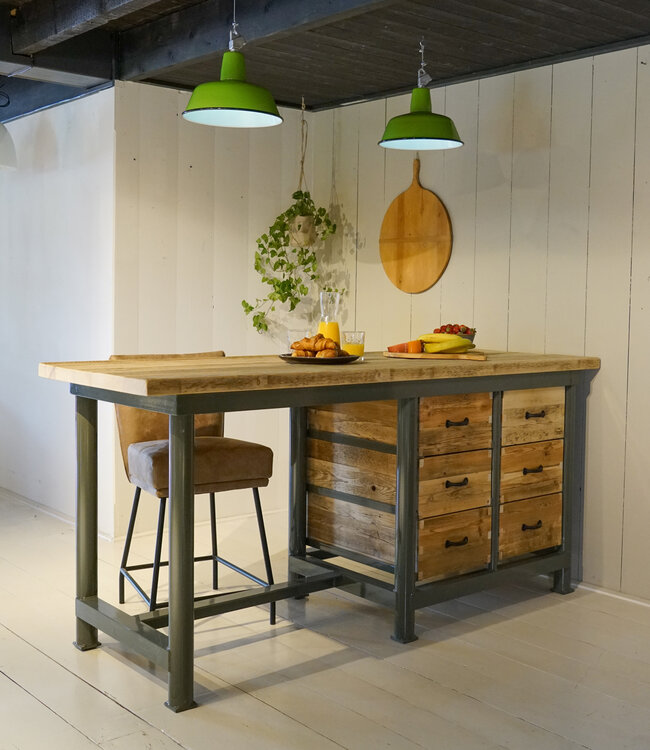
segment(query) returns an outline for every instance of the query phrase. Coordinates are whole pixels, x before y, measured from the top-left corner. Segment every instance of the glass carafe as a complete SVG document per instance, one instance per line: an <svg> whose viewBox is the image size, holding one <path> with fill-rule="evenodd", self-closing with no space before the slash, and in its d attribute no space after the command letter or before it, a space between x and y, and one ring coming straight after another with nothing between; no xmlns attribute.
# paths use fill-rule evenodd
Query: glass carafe
<svg viewBox="0 0 650 750"><path fill-rule="evenodd" d="M318 331L326 337L334 340L340 348L340 335L338 319L338 315L340 299L340 293L331 291L320 291L320 306L321 314Z"/></svg>

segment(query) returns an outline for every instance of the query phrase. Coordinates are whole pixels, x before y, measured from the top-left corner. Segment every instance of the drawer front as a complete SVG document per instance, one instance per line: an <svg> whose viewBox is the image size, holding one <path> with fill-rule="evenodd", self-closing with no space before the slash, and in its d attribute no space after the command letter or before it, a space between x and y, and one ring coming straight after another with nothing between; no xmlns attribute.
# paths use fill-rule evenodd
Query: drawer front
<svg viewBox="0 0 650 750"><path fill-rule="evenodd" d="M397 429L397 401L374 401L344 404L329 404L308 409L308 429L341 434L396 445Z"/></svg>
<svg viewBox="0 0 650 750"><path fill-rule="evenodd" d="M563 437L564 431L564 407L565 389L561 387L546 388L504 392L502 410L502 445L509 445L555 439Z"/></svg>
<svg viewBox="0 0 650 750"><path fill-rule="evenodd" d="M531 497L562 492L562 475L564 440L554 440L542 442L508 446L501 449L501 502L509 502Z"/></svg>
<svg viewBox="0 0 650 750"><path fill-rule="evenodd" d="M499 541L499 560L517 557L536 551L560 545L562 540L562 493L557 493L505 504L501 506Z"/></svg>
<svg viewBox="0 0 650 750"><path fill-rule="evenodd" d="M307 534L309 543L321 543L360 553L377 560L393 564L395 560L395 518L392 514L309 491L308 497Z"/></svg>
<svg viewBox="0 0 650 750"><path fill-rule="evenodd" d="M491 451L487 450L475 451L420 458L419 479L419 519L490 505L491 496Z"/></svg>
<svg viewBox="0 0 650 750"><path fill-rule="evenodd" d="M396 455L389 454L358 447L309 438L307 442L307 484L314 486L329 489L394 505L396 501Z"/></svg>
<svg viewBox="0 0 650 750"><path fill-rule="evenodd" d="M418 580L445 578L484 568L490 562L490 535L491 521L489 508L481 508L421 520L419 524L418 557Z"/></svg>
<svg viewBox="0 0 650 750"><path fill-rule="evenodd" d="M449 396L428 397L420 399L420 439L419 452L420 456L427 456L491 448L492 432L492 393L475 393Z"/></svg>

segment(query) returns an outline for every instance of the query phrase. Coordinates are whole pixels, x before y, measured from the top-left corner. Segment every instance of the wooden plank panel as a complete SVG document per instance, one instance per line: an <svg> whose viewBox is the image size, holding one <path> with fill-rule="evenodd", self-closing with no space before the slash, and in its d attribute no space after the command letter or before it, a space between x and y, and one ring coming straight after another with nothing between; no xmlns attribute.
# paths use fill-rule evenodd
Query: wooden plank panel
<svg viewBox="0 0 650 750"><path fill-rule="evenodd" d="M517 391L506 391L503 396L502 409L502 445L507 445L545 440L562 437L564 433L564 402L565 392L563 387L528 389Z"/></svg>
<svg viewBox="0 0 650 750"><path fill-rule="evenodd" d="M138 295L139 307L139 352L149 352L174 351L176 343L177 307L177 271L178 255L177 238L178 216L178 174L177 101L166 88L142 85L139 89L139 108L140 132L138 160L139 168L138 196L140 211L138 227L139 260L140 266Z"/></svg>
<svg viewBox="0 0 650 750"><path fill-rule="evenodd" d="M555 440L504 447L501 453L501 502L508 502L541 495L562 492L564 440Z"/></svg>
<svg viewBox="0 0 650 750"><path fill-rule="evenodd" d="M386 454L346 445L310 439L307 448L307 483L322 488L334 490L394 505L396 496L396 457Z"/></svg>
<svg viewBox="0 0 650 750"><path fill-rule="evenodd" d="M499 561L560 545L562 538L562 494L558 493L514 502L501 505L499 544Z"/></svg>
<svg viewBox="0 0 650 750"><path fill-rule="evenodd" d="M371 508L313 493L308 493L308 519L307 526L309 539L360 553L384 562L395 563L395 518L393 514L381 512Z"/></svg>
<svg viewBox="0 0 650 750"><path fill-rule="evenodd" d="M650 130L650 47L639 48L637 70L636 129L633 230L632 241L632 274L630 322L629 372L627 402L627 410L625 482L621 590L650 600L650 579L647 574L649 563L647 532L650 527L650 486L648 482L648 465L647 448L650 419L650 402L647 395L650 366L650 353L647 346L642 345L650 328L650 310L646 301L650 298L650 256L646 250L650 245L650 212L646 209L650 203L650 140L646 137Z"/></svg>
<svg viewBox="0 0 650 750"><path fill-rule="evenodd" d="M419 517L423 519L432 516L470 509L490 504L491 494L491 450L482 450L428 457L419 460Z"/></svg>
<svg viewBox="0 0 650 750"><path fill-rule="evenodd" d="M214 162L215 138L213 130L190 123L177 116L178 162L178 200L177 245L178 249L177 292L178 299L176 329L176 351L205 351L213 346L212 326L213 320L213 264L214 254L212 240L214 233L213 218L216 204L223 211L227 210L223 204L215 202ZM177 92L177 112L182 111L187 101L187 92ZM221 314L228 314L228 309L222 309Z"/></svg>
<svg viewBox="0 0 650 750"><path fill-rule="evenodd" d="M482 568L490 562L490 538L491 520L489 508L480 508L426 519L419 522L418 559L418 580L444 578Z"/></svg>
<svg viewBox="0 0 650 750"><path fill-rule="evenodd" d="M454 122L464 143L463 147L444 151L445 171L444 193L441 197L451 215L453 234L453 245L450 263L441 280L441 323L457 323L472 325L474 320L474 302L473 297L475 269L475 260L477 169L478 103L478 82L473 81L446 88L446 113Z"/></svg>
<svg viewBox="0 0 650 750"><path fill-rule="evenodd" d="M583 353L584 339L589 203L592 80L593 70L592 57L554 66L553 83L549 209L546 328L545 351L564 353Z"/></svg>
<svg viewBox="0 0 650 750"><path fill-rule="evenodd" d="M339 321L342 329L347 329L356 324L355 310L357 281L358 221L359 141L359 118L363 108L358 104L334 111L334 147L332 177L332 200L331 217L338 227L336 233L328 243L327 249L323 256L323 267L327 269L319 282L319 287L327 286L345 290L341 302ZM318 295L315 296L314 320L318 321L320 313L318 306Z"/></svg>
<svg viewBox="0 0 650 750"><path fill-rule="evenodd" d="M412 154L390 154L377 145L382 136L386 121L400 110L408 111L407 97L398 97L369 103L360 106L359 131L358 216L356 315L358 329L366 331L366 349L371 351L384 349L391 343L409 339L410 325L410 296L396 288L388 278L381 263L379 251L379 234L385 212L392 201L399 193L407 189L412 179Z"/></svg>
<svg viewBox="0 0 650 750"><path fill-rule="evenodd" d="M475 270L474 279L474 325L477 329L477 345L489 348L506 349L508 337L508 299L510 240L514 75L506 75L479 80L478 137Z"/></svg>
<svg viewBox="0 0 650 750"><path fill-rule="evenodd" d="M543 351L545 338L544 329L546 310L546 287L548 227L548 202L552 68L546 67L515 73L513 133L512 194L508 331L508 349L518 351Z"/></svg>
<svg viewBox="0 0 650 750"><path fill-rule="evenodd" d="M448 396L442 396L420 399L420 440L419 451L421 456L475 450L490 447L492 434L492 393L476 393Z"/></svg>
<svg viewBox="0 0 650 750"><path fill-rule="evenodd" d="M636 49L594 57L593 116L586 316L585 351L599 353L603 358L603 367L592 383L589 401L589 437L587 441L587 475L585 487L584 562L584 579L612 589L620 588L624 484L626 397L628 377L631 236L633 201L637 56Z"/></svg>
<svg viewBox="0 0 650 750"><path fill-rule="evenodd" d="M393 401L376 401L345 404L323 405L308 411L308 428L368 439L395 445L397 429L397 403Z"/></svg>

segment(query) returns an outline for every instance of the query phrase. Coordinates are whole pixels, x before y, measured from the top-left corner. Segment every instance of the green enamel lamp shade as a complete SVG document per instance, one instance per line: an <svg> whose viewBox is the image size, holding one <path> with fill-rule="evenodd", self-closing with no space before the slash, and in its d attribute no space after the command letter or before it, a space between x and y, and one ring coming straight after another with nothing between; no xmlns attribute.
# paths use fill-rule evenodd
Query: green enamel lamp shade
<svg viewBox="0 0 650 750"><path fill-rule="evenodd" d="M183 117L192 122L223 127L244 128L267 127L280 124L283 120L269 91L259 86L245 82L245 62L242 53L235 51L226 51L223 56L220 81L203 83L197 86L192 93Z"/></svg>
<svg viewBox="0 0 650 750"><path fill-rule="evenodd" d="M463 145L455 126L451 119L443 115L432 113L430 93L429 89L424 87L413 89L411 100L410 113L394 117L388 122L382 139L378 145L387 148L405 150L435 150L455 148Z"/></svg>

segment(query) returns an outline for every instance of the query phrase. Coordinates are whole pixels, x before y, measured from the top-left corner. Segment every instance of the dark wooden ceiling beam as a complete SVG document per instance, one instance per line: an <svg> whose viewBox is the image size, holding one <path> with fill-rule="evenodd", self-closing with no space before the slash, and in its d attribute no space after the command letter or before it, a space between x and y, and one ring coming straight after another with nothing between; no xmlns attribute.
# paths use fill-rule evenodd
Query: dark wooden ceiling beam
<svg viewBox="0 0 650 750"><path fill-rule="evenodd" d="M111 21L117 19L155 4L156 0L56 0L33 0L18 9L11 28L13 48L18 54L34 54L74 37L98 28Z"/></svg>
<svg viewBox="0 0 650 750"><path fill-rule="evenodd" d="M229 30L232 20L232 0L207 0L198 4L120 34L120 51L118 63L118 77L123 80L138 80L159 76L173 66L199 61L224 51L228 47ZM366 12L394 4L396 0L289 0L249 0L237 7L237 20L241 32L247 42L271 39L313 29L326 24L341 21Z"/></svg>

